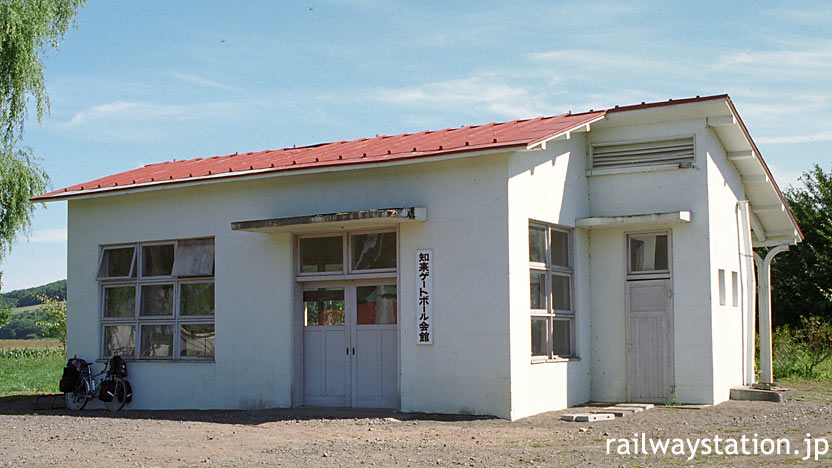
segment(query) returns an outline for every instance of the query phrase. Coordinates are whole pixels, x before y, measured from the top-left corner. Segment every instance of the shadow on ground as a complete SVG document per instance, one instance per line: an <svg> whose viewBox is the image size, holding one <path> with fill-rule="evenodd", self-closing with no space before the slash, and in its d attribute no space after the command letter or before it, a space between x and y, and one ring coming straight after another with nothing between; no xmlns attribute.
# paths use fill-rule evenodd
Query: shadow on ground
<svg viewBox="0 0 832 468"><path fill-rule="evenodd" d="M401 421L409 420L440 421L450 422L495 419L489 416L459 415L419 413L404 413L392 410L341 408L302 407L298 408L276 408L249 410L130 410L128 405L122 411L114 412L103 409L86 409L79 411L69 411L65 407L63 394L44 394L42 395L21 395L0 397L0 415L59 415L82 418L84 417L135 420L139 419L200 422L227 424L257 425L270 422L305 420L385 419L389 418Z"/></svg>

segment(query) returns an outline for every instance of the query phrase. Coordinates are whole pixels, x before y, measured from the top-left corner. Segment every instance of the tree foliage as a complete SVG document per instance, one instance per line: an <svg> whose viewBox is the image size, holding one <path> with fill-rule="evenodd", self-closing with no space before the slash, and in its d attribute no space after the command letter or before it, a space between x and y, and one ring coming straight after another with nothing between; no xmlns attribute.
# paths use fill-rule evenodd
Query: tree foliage
<svg viewBox="0 0 832 468"><path fill-rule="evenodd" d="M26 106L28 98L34 98L39 122L48 113L49 104L43 77L44 67L40 57L51 49L57 49L69 28L74 25L77 9L84 4L85 0L0 0L0 31L2 35L0 46L0 117L0 138L8 149L18 141L22 132L27 111Z"/></svg>
<svg viewBox="0 0 832 468"><path fill-rule="evenodd" d="M805 237L804 241L777 256L773 261L771 275L774 321L776 325L788 324L799 327L803 316L815 316L827 322L832 322L832 171L826 174L820 166L816 165L811 170L804 173L801 177L804 187L790 187L784 194L787 201Z"/></svg>
<svg viewBox="0 0 832 468"><path fill-rule="evenodd" d="M84 4L85 0L0 0L0 259L9 250L16 234L29 228L33 207L29 199L47 188L48 176L37 163L30 149L21 149L16 147L21 139L27 112L27 101L34 100L39 123L48 112L49 103L44 80L44 65L40 57L49 51L57 49L66 32L74 23L78 8Z"/></svg>
<svg viewBox="0 0 832 468"><path fill-rule="evenodd" d="M0 309L4 306L12 308L34 305L42 303L40 297L45 296L55 298L61 301L66 301L66 279L30 288L16 290L0 294Z"/></svg>
<svg viewBox="0 0 832 468"><path fill-rule="evenodd" d="M28 148L5 153L0 158L0 257L9 250L17 232L27 230L29 226L34 207L29 198L34 195L45 191L48 181L47 173L37 164Z"/></svg>
<svg viewBox="0 0 832 468"><path fill-rule="evenodd" d="M39 309L45 314L45 319L35 322L35 325L42 327L46 330L45 336L48 337L58 339L64 348L66 347L67 322L66 315L66 302L61 301L53 297L41 296L39 298L44 306Z"/></svg>

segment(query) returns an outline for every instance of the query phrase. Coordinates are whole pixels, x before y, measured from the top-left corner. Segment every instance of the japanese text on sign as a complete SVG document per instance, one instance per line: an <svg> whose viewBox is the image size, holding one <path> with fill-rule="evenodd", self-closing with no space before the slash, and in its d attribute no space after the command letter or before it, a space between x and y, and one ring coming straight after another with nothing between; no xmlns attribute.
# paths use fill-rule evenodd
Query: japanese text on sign
<svg viewBox="0 0 832 468"><path fill-rule="evenodd" d="M417 344L422 345L429 345L433 344L432 312L433 298L432 250L417 250L417 257Z"/></svg>

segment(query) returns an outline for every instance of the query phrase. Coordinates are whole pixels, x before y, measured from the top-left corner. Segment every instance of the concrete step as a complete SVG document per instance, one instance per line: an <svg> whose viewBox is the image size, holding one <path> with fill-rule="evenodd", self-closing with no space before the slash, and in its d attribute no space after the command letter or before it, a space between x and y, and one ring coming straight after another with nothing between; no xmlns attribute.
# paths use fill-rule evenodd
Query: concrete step
<svg viewBox="0 0 832 468"><path fill-rule="evenodd" d="M758 401L781 402L786 402L788 389L779 387L771 387L770 389L754 388L747 386L738 386L740 387L735 387L730 390L730 400Z"/></svg>
<svg viewBox="0 0 832 468"><path fill-rule="evenodd" d="M561 419L565 421L576 422L591 422L609 420L615 419L615 415L608 413L574 413L572 414L566 414L562 415Z"/></svg>

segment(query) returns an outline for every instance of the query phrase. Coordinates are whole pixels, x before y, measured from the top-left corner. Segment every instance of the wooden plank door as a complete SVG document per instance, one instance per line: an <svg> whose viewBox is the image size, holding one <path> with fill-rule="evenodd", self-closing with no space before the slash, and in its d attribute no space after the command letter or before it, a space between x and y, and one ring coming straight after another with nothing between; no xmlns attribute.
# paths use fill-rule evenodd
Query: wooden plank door
<svg viewBox="0 0 832 468"><path fill-rule="evenodd" d="M350 362L345 291L344 287L317 287L303 289L304 316L303 339L303 362L304 404L308 406L336 406L343 407L349 405L349 366Z"/></svg>
<svg viewBox="0 0 832 468"><path fill-rule="evenodd" d="M398 406L398 330L397 289L395 284L374 284L355 287L353 310L355 310L351 340L355 348L355 353L352 357L352 407L394 408Z"/></svg>
<svg viewBox="0 0 832 468"><path fill-rule="evenodd" d="M673 332L671 302L671 283L669 279L653 280L627 281L626 342L627 392L629 401L644 402L666 402L671 400L674 381Z"/></svg>

